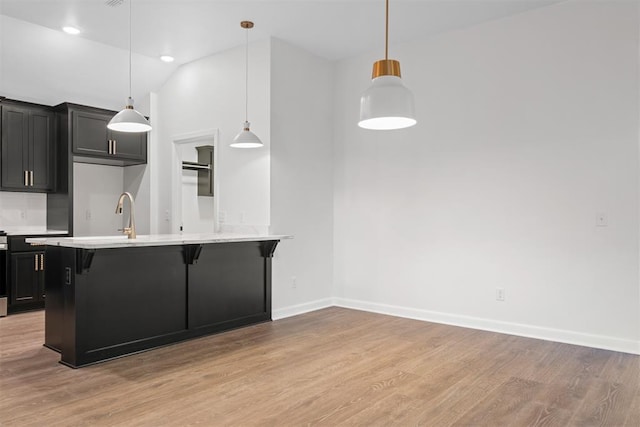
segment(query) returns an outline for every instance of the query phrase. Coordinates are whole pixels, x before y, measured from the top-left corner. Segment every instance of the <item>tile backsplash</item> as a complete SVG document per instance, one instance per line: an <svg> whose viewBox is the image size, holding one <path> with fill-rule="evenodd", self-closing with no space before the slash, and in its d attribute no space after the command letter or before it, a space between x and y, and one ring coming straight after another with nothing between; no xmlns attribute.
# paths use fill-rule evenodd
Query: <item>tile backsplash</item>
<svg viewBox="0 0 640 427"><path fill-rule="evenodd" d="M36 193L0 192L0 230L21 227L46 228L46 194Z"/></svg>

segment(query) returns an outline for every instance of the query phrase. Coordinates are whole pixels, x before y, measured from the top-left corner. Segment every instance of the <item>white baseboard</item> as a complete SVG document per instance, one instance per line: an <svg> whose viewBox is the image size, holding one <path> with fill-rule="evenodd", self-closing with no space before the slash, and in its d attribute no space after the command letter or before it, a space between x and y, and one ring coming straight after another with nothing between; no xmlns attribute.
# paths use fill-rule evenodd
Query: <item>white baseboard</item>
<svg viewBox="0 0 640 427"><path fill-rule="evenodd" d="M565 343L640 355L640 341L628 340L599 335L595 335L572 331L555 329L472 317L430 311L350 299L340 298L333 298L333 305L340 307L372 312L406 318L482 330Z"/></svg>
<svg viewBox="0 0 640 427"><path fill-rule="evenodd" d="M333 298L326 298L305 303L272 310L272 319L276 320L293 316L333 306Z"/></svg>

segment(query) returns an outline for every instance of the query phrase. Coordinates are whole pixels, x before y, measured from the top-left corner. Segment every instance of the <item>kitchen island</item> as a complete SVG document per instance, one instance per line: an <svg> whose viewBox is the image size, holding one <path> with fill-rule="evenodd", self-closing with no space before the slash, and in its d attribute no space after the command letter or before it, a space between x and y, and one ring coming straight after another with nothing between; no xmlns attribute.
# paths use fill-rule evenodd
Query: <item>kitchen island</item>
<svg viewBox="0 0 640 427"><path fill-rule="evenodd" d="M271 320L271 261L278 241L291 236L274 236L223 234L193 234L189 235L151 235L128 239L123 236L51 238L36 238L26 240L32 244L46 246L45 346L61 353L61 363L75 368L177 342L252 324Z"/></svg>

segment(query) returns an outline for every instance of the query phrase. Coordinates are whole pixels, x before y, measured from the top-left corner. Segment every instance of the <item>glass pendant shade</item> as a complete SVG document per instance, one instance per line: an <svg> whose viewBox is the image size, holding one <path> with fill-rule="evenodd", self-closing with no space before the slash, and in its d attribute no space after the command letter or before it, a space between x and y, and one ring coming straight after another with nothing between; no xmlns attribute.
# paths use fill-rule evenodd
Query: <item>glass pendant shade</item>
<svg viewBox="0 0 640 427"><path fill-rule="evenodd" d="M107 126L111 130L123 132L149 132L152 128L146 118L133 107L133 99L129 97L125 108L113 117Z"/></svg>
<svg viewBox="0 0 640 427"><path fill-rule="evenodd" d="M360 120L358 124L361 128L376 130L386 130L406 128L416 124L414 108L414 100L412 92L404 86L400 77L392 75L382 75L373 79L371 85L362 95L360 103Z"/></svg>
<svg viewBox="0 0 640 427"><path fill-rule="evenodd" d="M236 136L230 145L231 147L238 148L258 148L263 146L263 144L259 138L252 132L250 130L250 123L245 121L243 130L238 134Z"/></svg>

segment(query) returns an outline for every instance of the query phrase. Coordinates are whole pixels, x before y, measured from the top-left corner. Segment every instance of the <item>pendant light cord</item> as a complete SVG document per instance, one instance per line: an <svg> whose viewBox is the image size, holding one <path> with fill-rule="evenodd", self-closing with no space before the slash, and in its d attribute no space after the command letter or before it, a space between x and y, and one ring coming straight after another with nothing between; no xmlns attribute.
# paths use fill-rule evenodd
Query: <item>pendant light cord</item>
<svg viewBox="0 0 640 427"><path fill-rule="evenodd" d="M385 21L385 60L388 60L388 45L389 25L389 0L386 0Z"/></svg>
<svg viewBox="0 0 640 427"><path fill-rule="evenodd" d="M246 38L245 59L246 63L245 72L245 121L248 121L248 85L249 63L249 56L248 52L249 48L249 27L246 30Z"/></svg>
<svg viewBox="0 0 640 427"><path fill-rule="evenodd" d="M133 97L132 96L132 40L131 42L132 36L132 0L129 1L130 6L129 17L129 98Z"/></svg>

